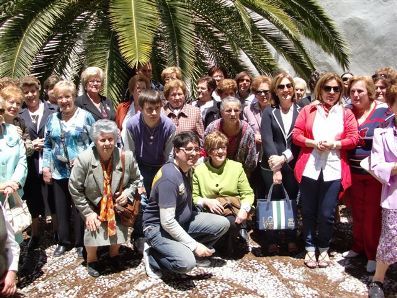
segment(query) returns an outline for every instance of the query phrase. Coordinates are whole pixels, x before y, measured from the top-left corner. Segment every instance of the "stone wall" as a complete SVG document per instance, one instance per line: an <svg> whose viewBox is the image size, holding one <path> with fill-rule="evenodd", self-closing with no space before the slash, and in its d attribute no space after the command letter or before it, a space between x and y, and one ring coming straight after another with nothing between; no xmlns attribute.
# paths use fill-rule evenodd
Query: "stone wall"
<svg viewBox="0 0 397 298"><path fill-rule="evenodd" d="M397 0L318 0L328 14L333 19L348 42L351 53L349 70L355 74L360 75L373 74L377 68L385 66L391 66L397 69ZM310 41L306 45L314 59L317 69L334 71L341 74L344 71L338 65L334 59L315 46ZM280 58L280 64L282 68L287 69L294 75L294 71Z"/></svg>

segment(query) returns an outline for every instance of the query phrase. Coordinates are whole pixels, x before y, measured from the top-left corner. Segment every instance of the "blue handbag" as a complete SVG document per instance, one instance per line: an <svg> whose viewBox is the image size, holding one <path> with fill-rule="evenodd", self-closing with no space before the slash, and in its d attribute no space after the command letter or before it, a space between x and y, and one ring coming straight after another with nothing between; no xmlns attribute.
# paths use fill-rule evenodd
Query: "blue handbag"
<svg viewBox="0 0 397 298"><path fill-rule="evenodd" d="M296 218L297 210L297 205L296 200L291 200L289 197L287 192L282 184L281 185L285 195L285 198L277 198L278 200L271 201L274 184L273 183L269 190L267 198L263 199L259 199L257 202L256 215L257 225L259 230L293 230L297 228L297 222Z"/></svg>

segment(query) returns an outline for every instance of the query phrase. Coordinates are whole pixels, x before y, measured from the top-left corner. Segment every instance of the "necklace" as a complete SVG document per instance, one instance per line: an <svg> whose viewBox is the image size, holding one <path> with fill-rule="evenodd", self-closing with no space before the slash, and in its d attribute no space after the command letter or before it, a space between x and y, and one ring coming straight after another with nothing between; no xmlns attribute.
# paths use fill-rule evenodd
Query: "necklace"
<svg viewBox="0 0 397 298"><path fill-rule="evenodd" d="M152 128L148 127L145 123L144 126L149 135L149 144L151 145L153 144L154 136L156 129L156 127Z"/></svg>

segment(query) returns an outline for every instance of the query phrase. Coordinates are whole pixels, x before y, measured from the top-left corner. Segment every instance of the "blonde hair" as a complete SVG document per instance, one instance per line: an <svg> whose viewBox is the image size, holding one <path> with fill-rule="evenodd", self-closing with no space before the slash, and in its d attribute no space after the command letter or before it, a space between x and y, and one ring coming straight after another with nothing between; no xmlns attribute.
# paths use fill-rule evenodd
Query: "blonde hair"
<svg viewBox="0 0 397 298"><path fill-rule="evenodd" d="M182 73L180 68L175 66L171 66L164 69L161 74L161 78L164 83L165 79L165 78L167 75L174 74L176 75L176 79L181 80L182 80Z"/></svg>
<svg viewBox="0 0 397 298"><path fill-rule="evenodd" d="M10 86L7 86L0 91L0 95L3 100L6 101L7 101L12 99L17 100L22 104L24 100L24 95L21 89L21 88L18 87L13 85L8 85Z"/></svg>
<svg viewBox="0 0 397 298"><path fill-rule="evenodd" d="M53 89L55 96L58 97L59 93L66 90L72 92L73 97L76 97L77 91L76 92L76 87L74 83L70 81L64 80L62 80L55 84L55 85Z"/></svg>
<svg viewBox="0 0 397 298"><path fill-rule="evenodd" d="M207 153L209 153L211 149L221 146L227 146L228 144L228 139L225 134L224 134L219 131L213 131L206 136L204 142L204 147Z"/></svg>
<svg viewBox="0 0 397 298"><path fill-rule="evenodd" d="M167 83L164 88L164 95L167 100L169 95L172 90L173 89L177 88L181 88L185 97L186 97L187 93L187 89L185 83L182 81L178 79L174 80L172 80Z"/></svg>
<svg viewBox="0 0 397 298"><path fill-rule="evenodd" d="M82 72L81 77L81 83L83 87L84 90L90 78L94 77L96 76L100 78L101 82L103 82L104 76L103 70L98 67L94 67L96 66L92 67L88 67Z"/></svg>
<svg viewBox="0 0 397 298"><path fill-rule="evenodd" d="M227 91L234 91L235 94L237 91L237 84L235 80L231 79L224 79L220 81L219 82L216 90L218 94L219 95L220 95Z"/></svg>

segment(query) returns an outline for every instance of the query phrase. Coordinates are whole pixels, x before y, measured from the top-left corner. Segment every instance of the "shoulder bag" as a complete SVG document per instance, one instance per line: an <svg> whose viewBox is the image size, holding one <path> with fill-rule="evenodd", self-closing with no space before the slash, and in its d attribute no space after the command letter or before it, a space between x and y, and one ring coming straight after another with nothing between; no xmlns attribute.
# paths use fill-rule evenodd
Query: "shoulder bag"
<svg viewBox="0 0 397 298"><path fill-rule="evenodd" d="M3 206L6 214L6 216L10 223L13 229L14 233L21 233L27 228L31 225L32 221L31 215L28 209L26 202L22 200L17 192L15 192L11 195L13 196L15 206L11 206L9 200L9 195L6 196Z"/></svg>
<svg viewBox="0 0 397 298"><path fill-rule="evenodd" d="M273 183L269 190L267 198L258 200L257 203L256 213L258 229L261 230L293 230L297 228L297 219L296 221L297 207L296 200L291 200L289 197L287 192L282 184L281 184L285 197L286 198L276 198L280 200L275 200L271 201L274 184Z"/></svg>
<svg viewBox="0 0 397 298"><path fill-rule="evenodd" d="M140 195L136 189L132 202L128 200L126 205L122 206L118 204L115 204L115 210L120 218L122 225L129 227L133 227L136 220L139 215L140 211L141 199ZM125 151L122 151L120 157L122 165L122 174L119 186L119 190L117 191L121 194L124 186L123 183L125 171Z"/></svg>

